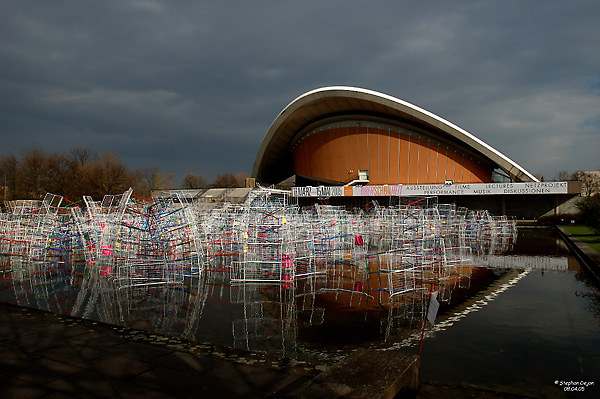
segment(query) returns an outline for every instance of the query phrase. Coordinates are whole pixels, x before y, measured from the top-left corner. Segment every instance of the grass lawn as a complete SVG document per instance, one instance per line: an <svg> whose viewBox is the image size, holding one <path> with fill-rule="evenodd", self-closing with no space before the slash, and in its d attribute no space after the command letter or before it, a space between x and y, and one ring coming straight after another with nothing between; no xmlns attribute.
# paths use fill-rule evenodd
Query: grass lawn
<svg viewBox="0 0 600 399"><path fill-rule="evenodd" d="M600 253L600 235L595 233L592 229L586 226L580 225L562 225L560 226L569 232L581 241L585 243L592 248L597 252Z"/></svg>

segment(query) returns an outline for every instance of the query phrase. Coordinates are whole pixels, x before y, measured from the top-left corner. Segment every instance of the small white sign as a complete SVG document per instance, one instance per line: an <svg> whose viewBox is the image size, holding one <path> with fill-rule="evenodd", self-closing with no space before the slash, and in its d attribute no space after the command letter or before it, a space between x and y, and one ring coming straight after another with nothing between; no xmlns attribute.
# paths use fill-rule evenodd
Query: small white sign
<svg viewBox="0 0 600 399"><path fill-rule="evenodd" d="M434 325L438 310L440 305L438 301L437 302L438 291L431 292L431 296L427 314L427 320L431 323L432 327Z"/></svg>

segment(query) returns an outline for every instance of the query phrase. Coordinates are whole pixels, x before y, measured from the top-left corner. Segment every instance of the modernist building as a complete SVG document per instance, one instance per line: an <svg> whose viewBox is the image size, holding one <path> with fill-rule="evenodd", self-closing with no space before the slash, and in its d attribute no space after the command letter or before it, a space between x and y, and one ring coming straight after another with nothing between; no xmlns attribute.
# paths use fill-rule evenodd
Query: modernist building
<svg viewBox="0 0 600 399"><path fill-rule="evenodd" d="M397 98L370 90L337 86L317 89L303 94L290 103L276 118L265 135L254 164L253 176L260 185L276 184L285 180L293 182L292 196L297 197L300 204L306 205L319 201L348 206L367 206L375 196L380 204L392 203L396 197L437 196L440 202L450 202L472 209L486 209L495 214L513 215L522 218L571 214L577 211L573 204L581 191L581 182L540 182L530 173L494 148L457 126L432 113Z"/></svg>
<svg viewBox="0 0 600 399"><path fill-rule="evenodd" d="M262 143L253 168L253 175L261 184L275 184L295 175L297 185L346 185L356 181L370 185L403 184L486 183L495 181L536 182L536 178L509 158L466 131L434 114L397 98L370 90L351 87L336 86L317 89L299 96L282 111L271 125Z"/></svg>

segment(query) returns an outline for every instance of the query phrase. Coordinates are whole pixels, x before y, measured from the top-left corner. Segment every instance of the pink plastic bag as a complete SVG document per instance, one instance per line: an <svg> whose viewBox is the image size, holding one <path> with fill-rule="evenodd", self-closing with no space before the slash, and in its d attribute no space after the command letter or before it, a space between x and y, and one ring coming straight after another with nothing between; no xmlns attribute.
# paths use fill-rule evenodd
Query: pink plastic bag
<svg viewBox="0 0 600 399"><path fill-rule="evenodd" d="M359 246L363 246L364 244L364 243L363 239L361 235L356 235L355 238L355 245Z"/></svg>
<svg viewBox="0 0 600 399"><path fill-rule="evenodd" d="M283 268L292 268L293 266L293 258L291 254L286 254L282 256L282 264Z"/></svg>
<svg viewBox="0 0 600 399"><path fill-rule="evenodd" d="M289 275L286 274L282 276L283 278L282 286L285 288L291 288L292 286L292 277Z"/></svg>
<svg viewBox="0 0 600 399"><path fill-rule="evenodd" d="M110 245L102 245L101 248L101 254L105 256L112 256L113 254L112 246Z"/></svg>

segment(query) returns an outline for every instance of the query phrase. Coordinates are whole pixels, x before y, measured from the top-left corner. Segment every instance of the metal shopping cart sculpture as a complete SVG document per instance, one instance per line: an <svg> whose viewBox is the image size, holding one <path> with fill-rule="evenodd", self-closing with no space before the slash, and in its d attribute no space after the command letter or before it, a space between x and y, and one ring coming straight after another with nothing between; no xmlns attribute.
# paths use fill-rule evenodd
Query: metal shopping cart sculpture
<svg viewBox="0 0 600 399"><path fill-rule="evenodd" d="M12 273L16 297L25 302L34 297L42 308L51 308L55 293L46 288L58 282L64 286L77 285L80 291L73 306L73 314L85 315L102 308L107 320L134 310L153 287L166 287L163 295L177 297L177 288L211 273L210 279L222 279L248 293L260 291L259 285L277 286L278 306L295 302L314 303L316 298L337 301L347 307L389 309L388 331L399 320L422 319L426 299L430 290L439 291L439 301L449 300L452 287L468 286L473 267L470 263L471 255L492 254L509 248L516 238L515 220L492 216L487 211L472 211L452 205L438 204L435 198L403 200L394 206L382 207L375 202L367 209L348 210L343 207L320 205L303 208L290 204L287 197L265 189L252 190L244 204L202 204L189 202L176 191L151 199L140 198L130 189L122 194L105 196L100 202L84 196L82 204L74 204L57 195L47 194L43 201L19 201L12 203L9 212L0 214L0 264L3 272ZM242 301L255 327L265 319L264 300L253 294ZM233 334L247 341L251 325L240 320ZM120 309L99 305L110 301L106 295L117 295ZM196 285L202 299L208 295L200 285ZM293 315L293 311L284 306L280 313ZM296 328L290 323L288 331Z"/></svg>

